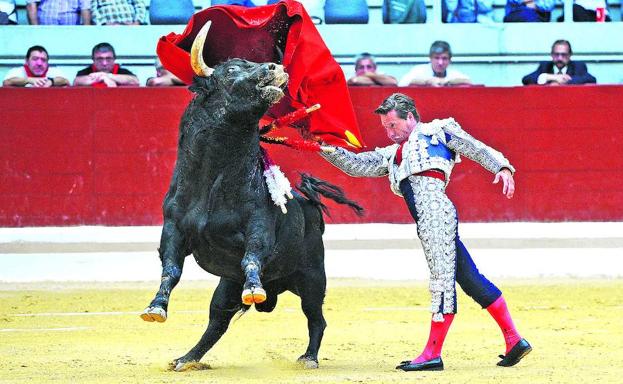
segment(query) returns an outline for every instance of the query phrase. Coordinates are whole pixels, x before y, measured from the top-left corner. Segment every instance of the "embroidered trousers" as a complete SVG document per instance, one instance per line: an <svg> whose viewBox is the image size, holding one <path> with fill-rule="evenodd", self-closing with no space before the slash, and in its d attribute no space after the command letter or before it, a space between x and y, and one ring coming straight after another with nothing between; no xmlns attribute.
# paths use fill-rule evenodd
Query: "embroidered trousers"
<svg viewBox="0 0 623 384"><path fill-rule="evenodd" d="M458 221L456 209L445 193L445 182L435 178L423 176L412 176L400 182L400 189L410 212L417 225L418 236L421 241L430 272L431 310L434 314L433 320L442 321L442 315L448 313L456 313L457 309L455 282L458 282L463 291L485 309L501 295L501 291L483 275L478 270L468 251L458 237Z"/></svg>

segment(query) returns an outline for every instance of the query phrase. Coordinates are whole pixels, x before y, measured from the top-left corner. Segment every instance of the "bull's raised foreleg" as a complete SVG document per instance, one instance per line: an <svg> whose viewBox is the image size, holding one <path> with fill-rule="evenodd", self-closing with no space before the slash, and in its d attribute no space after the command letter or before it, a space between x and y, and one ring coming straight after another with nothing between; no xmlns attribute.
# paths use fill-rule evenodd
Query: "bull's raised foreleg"
<svg viewBox="0 0 623 384"><path fill-rule="evenodd" d="M251 221L247 229L246 249L245 254L241 262L241 267L245 277L245 281L241 295L243 304L247 305L251 305L255 303L263 303L266 299L266 292L263 287L260 279L262 267L274 243L274 221L271 229L270 220L266 219L259 220Z"/></svg>
<svg viewBox="0 0 623 384"><path fill-rule="evenodd" d="M174 222L169 220L164 223L160 244L159 252L162 265L162 272L160 288L155 297L149 305L140 316L144 320L150 322L156 321L161 322L166 321L168 304L171 292L179 281L182 273L184 259L187 253L183 236L176 226Z"/></svg>
<svg viewBox="0 0 623 384"><path fill-rule="evenodd" d="M210 308L209 323L207 328L200 340L187 354L173 361L170 367L177 371L184 370L188 365L188 363L197 362L207 353L222 336L226 331L232 318L242 307L239 299L242 288L240 283L221 278L221 279L212 297Z"/></svg>
<svg viewBox="0 0 623 384"><path fill-rule="evenodd" d="M245 282L241 296L243 305L252 305L255 303L263 303L266 299L266 292L263 287L260 279L261 269L262 265L258 256L254 254L245 254L241 264L242 269L245 275Z"/></svg>
<svg viewBox="0 0 623 384"><path fill-rule="evenodd" d="M297 291L301 298L302 309L308 321L309 343L306 351L303 355L299 357L298 362L302 364L307 368L318 368L318 353L326 326L326 322L323 315L322 308L325 295L326 285L326 277L324 273L324 269L311 272L310 274L302 277L299 282Z"/></svg>

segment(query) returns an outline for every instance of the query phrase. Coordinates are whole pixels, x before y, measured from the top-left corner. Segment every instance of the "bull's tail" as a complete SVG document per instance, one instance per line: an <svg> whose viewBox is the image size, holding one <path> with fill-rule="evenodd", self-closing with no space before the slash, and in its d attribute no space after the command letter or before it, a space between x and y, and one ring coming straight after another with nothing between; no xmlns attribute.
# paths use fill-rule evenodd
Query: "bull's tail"
<svg viewBox="0 0 623 384"><path fill-rule="evenodd" d="M301 181L297 188L303 195L313 203L322 209L324 213L330 216L328 209L320 200L320 195L331 199L340 204L348 205L358 216L362 216L365 209L354 201L347 198L341 188L337 186L307 174L302 173L301 176Z"/></svg>

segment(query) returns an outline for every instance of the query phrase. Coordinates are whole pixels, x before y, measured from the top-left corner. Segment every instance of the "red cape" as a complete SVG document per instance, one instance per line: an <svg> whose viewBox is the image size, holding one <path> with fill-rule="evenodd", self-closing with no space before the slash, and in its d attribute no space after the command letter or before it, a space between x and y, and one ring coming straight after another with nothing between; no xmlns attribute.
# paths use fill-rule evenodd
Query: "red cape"
<svg viewBox="0 0 623 384"><path fill-rule="evenodd" d="M190 51L193 40L201 28L210 19L212 23L204 47L204 59L208 66L213 67L227 59L236 57L256 62L281 62L290 77L285 97L268 111L265 122L300 108L320 104L321 109L312 113L310 117L294 124L303 130L303 135L309 133L327 143L346 147L358 142L363 146L362 140L343 73L339 65L333 58L308 14L299 2L285 0L275 4L251 8L236 6L216 6L205 9L193 15L182 34L171 33L158 41L157 53L164 67L189 85L194 75L190 62ZM284 56L282 61L275 47L279 47Z"/></svg>

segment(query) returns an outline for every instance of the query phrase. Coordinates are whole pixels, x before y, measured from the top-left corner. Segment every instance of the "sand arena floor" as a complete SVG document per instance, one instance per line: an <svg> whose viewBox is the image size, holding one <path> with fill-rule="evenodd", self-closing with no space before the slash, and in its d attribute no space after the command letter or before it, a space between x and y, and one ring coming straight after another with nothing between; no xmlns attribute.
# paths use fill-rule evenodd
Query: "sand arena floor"
<svg viewBox="0 0 623 384"><path fill-rule="evenodd" d="M498 280L521 332L533 345L534 351L516 367L502 368L495 365L503 348L502 336L494 321L465 295L459 295L459 311L448 336L443 354L446 370L442 372L398 372L393 368L400 360L416 356L427 339L430 315L427 311L428 297L425 282L395 282L334 279L330 280L324 309L328 324L320 352L320 369L304 370L294 362L307 346L306 320L299 308L300 300L290 293L282 294L277 308L271 315L250 311L234 323L220 341L202 360L211 369L178 373L166 369L171 360L184 354L197 342L207 323L209 301L215 282L182 281L172 296L168 322L161 324L144 322L137 316L155 294L157 282L133 283L0 283L0 383L397 383L429 382L444 383L620 383L623 374L623 279Z"/></svg>

